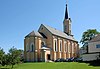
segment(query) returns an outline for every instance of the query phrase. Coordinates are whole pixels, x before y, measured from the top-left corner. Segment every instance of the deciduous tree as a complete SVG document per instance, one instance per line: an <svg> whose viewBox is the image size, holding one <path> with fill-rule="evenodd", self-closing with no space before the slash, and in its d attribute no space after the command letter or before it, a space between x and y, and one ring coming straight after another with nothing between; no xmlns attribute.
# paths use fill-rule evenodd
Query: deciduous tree
<svg viewBox="0 0 100 69"><path fill-rule="evenodd" d="M88 29L87 31L83 32L82 38L80 42L83 44L83 48L84 48L88 49L88 42L98 34L100 34L100 32L99 32L95 29Z"/></svg>

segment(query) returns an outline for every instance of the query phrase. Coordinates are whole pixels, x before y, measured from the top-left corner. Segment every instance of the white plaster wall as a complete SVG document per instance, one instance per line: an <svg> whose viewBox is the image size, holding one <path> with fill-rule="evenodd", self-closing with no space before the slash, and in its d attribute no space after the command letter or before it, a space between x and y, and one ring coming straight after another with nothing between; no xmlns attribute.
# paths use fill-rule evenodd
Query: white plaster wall
<svg viewBox="0 0 100 69"><path fill-rule="evenodd" d="M97 60L97 59L99 55L99 53L94 53L96 54L86 54L82 55L83 62L84 61L88 61Z"/></svg>
<svg viewBox="0 0 100 69"><path fill-rule="evenodd" d="M100 44L100 41L96 42L92 42L88 44L88 49L89 53L98 52L100 52L100 48L96 48L96 45Z"/></svg>

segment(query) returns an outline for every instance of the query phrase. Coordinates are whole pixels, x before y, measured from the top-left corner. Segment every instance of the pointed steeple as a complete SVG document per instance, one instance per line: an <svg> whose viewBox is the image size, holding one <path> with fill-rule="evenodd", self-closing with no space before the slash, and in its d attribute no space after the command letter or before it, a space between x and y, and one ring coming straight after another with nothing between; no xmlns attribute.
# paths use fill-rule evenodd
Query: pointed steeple
<svg viewBox="0 0 100 69"><path fill-rule="evenodd" d="M66 19L70 18L68 16L67 4L66 3L66 8L65 15L65 19Z"/></svg>
<svg viewBox="0 0 100 69"><path fill-rule="evenodd" d="M66 33L68 35L72 35L71 32L71 18L69 18L67 5L66 3L65 15L64 22L63 20L63 25L64 33Z"/></svg>

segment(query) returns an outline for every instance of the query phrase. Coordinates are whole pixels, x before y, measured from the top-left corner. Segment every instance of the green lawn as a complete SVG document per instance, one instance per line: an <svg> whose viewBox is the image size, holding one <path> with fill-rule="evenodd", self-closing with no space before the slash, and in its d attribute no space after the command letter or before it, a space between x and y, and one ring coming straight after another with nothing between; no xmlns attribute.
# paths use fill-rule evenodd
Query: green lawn
<svg viewBox="0 0 100 69"><path fill-rule="evenodd" d="M70 63L66 62L64 63L60 62L62 63L25 63L17 65L14 66L14 69L100 69L100 66L95 67L91 66L87 65L89 64L83 63L69 62Z"/></svg>

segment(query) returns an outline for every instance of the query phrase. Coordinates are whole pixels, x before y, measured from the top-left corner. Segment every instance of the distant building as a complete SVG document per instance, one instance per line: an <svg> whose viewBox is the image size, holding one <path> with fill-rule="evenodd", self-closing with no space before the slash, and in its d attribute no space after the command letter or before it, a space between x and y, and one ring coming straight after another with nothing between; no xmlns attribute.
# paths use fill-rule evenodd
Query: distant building
<svg viewBox="0 0 100 69"><path fill-rule="evenodd" d="M47 25L41 24L41 25L38 30L38 32L35 32L33 31L26 36L25 35L24 44L24 55L25 61L44 61L51 60L55 60L59 58L65 58L76 57L78 56L79 46L77 41L76 41L71 33L71 20L68 16L67 6L66 4L66 9L64 23L63 21L64 32L58 30Z"/></svg>
<svg viewBox="0 0 100 69"><path fill-rule="evenodd" d="M87 54L83 54L82 56L84 61L89 61L96 60L100 59L100 34L99 34L97 35L93 38L93 39L89 41L88 46L88 50L87 48L88 52Z"/></svg>

